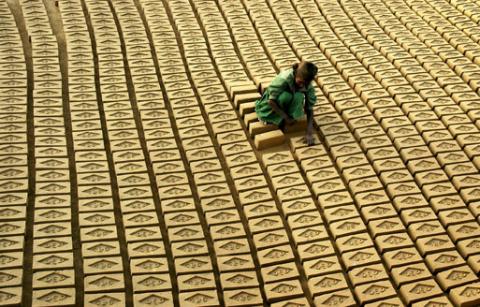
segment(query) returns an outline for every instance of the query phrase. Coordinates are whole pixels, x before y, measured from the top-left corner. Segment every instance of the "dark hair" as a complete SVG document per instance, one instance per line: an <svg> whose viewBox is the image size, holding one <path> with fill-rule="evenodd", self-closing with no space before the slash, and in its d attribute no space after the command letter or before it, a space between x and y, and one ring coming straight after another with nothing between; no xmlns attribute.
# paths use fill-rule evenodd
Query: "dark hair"
<svg viewBox="0 0 480 307"><path fill-rule="evenodd" d="M314 63L306 61L302 61L302 62L294 64L293 68L296 74L305 80L306 84L309 84L315 77L318 71L318 69Z"/></svg>

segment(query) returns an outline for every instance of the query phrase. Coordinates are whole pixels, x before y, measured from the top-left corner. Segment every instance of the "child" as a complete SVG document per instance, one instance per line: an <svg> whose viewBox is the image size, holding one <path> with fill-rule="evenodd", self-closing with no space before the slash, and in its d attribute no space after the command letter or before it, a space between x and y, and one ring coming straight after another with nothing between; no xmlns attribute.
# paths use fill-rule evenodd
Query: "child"
<svg viewBox="0 0 480 307"><path fill-rule="evenodd" d="M293 65L292 68L282 71L274 78L269 86L260 99L256 101L255 110L260 121L277 125L282 129L286 125L292 125L306 114L307 118L307 127L305 140L308 145L313 145L314 141L313 136L313 112L312 108L316 101L315 91L311 83L319 69L312 63L303 61Z"/></svg>

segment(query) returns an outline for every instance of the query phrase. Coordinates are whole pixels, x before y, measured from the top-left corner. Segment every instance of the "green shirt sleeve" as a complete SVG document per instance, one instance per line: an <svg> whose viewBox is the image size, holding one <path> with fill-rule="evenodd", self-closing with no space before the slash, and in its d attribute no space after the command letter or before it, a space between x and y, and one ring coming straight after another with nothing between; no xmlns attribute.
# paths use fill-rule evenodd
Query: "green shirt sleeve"
<svg viewBox="0 0 480 307"><path fill-rule="evenodd" d="M287 88L288 84L287 85L287 80L282 77L281 75L277 75L272 81L269 86L268 88L269 94L269 99L276 101L278 101L278 98L281 93Z"/></svg>
<svg viewBox="0 0 480 307"><path fill-rule="evenodd" d="M317 99L314 86L310 83L307 89L306 96L306 98L308 105L310 108L311 109L315 103L316 103Z"/></svg>

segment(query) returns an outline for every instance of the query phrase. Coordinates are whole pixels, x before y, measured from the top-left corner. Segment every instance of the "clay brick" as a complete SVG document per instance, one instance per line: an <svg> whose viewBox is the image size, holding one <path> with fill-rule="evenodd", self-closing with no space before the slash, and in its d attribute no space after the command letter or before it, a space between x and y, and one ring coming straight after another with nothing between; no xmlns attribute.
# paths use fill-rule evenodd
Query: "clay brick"
<svg viewBox="0 0 480 307"><path fill-rule="evenodd" d="M290 162L285 162L277 164L269 165L267 169L269 176L273 178L279 176L283 176L289 174L295 175L299 172L299 168L296 163L296 162L292 161Z"/></svg>
<svg viewBox="0 0 480 307"><path fill-rule="evenodd" d="M419 280L431 278L432 276L429 270L426 265L422 263L416 264L411 264L398 267L392 269L391 273L394 281L397 287L399 287L407 283L414 282Z"/></svg>
<svg viewBox="0 0 480 307"><path fill-rule="evenodd" d="M265 267L261 269L261 273L264 281L267 283L275 282L287 279L298 278L299 274L298 270L294 262L289 262L285 263L271 266Z"/></svg>
<svg viewBox="0 0 480 307"><path fill-rule="evenodd" d="M410 304L423 299L437 296L443 293L437 283L432 279L426 279L428 280L419 281L406 284L400 287L400 292L406 300L408 304Z"/></svg>
<svg viewBox="0 0 480 307"><path fill-rule="evenodd" d="M359 216L358 211L354 205L342 205L344 206L325 209L324 208L324 213L326 218L329 223L341 220L357 217Z"/></svg>
<svg viewBox="0 0 480 307"><path fill-rule="evenodd" d="M419 301L413 304L412 303L412 307L417 307L428 306L428 304L437 304L441 306L450 307L455 306L451 304L451 303L446 296L443 296L439 297L431 298Z"/></svg>
<svg viewBox="0 0 480 307"><path fill-rule="evenodd" d="M424 255L441 251L446 251L455 249L455 247L448 236L445 234L438 234L440 235L429 236L421 238L417 240L417 246L420 252Z"/></svg>
<svg viewBox="0 0 480 307"><path fill-rule="evenodd" d="M468 223L464 223L452 225L448 227L447 232L454 242L458 242L460 240L474 238L478 238L480 235L480 226L475 222L466 222Z"/></svg>
<svg viewBox="0 0 480 307"><path fill-rule="evenodd" d="M273 185L276 191L278 191L278 189L285 188L293 185L297 185L303 183L304 183L303 177L298 173L294 173L290 174L286 174L283 176L273 177L272 180Z"/></svg>
<svg viewBox="0 0 480 307"><path fill-rule="evenodd" d="M234 142L241 141L245 140L246 136L243 130L234 130L236 131L231 131L217 134L216 137L219 144L222 145Z"/></svg>
<svg viewBox="0 0 480 307"><path fill-rule="evenodd" d="M338 179L331 179L329 180L316 182L312 184L312 188L315 195L316 196L318 197L324 194L326 194L334 192L339 192L343 190L345 190L345 186L342 180L337 178Z"/></svg>
<svg viewBox="0 0 480 307"><path fill-rule="evenodd" d="M130 260L130 265L131 271L133 275L139 274L158 273L168 273L169 268L168 267L167 257L151 257L149 258L138 258Z"/></svg>
<svg viewBox="0 0 480 307"><path fill-rule="evenodd" d="M457 267L440 272L437 274L437 278L438 282L443 290L447 291L455 287L456 287L478 281L478 277L476 275L468 265Z"/></svg>
<svg viewBox="0 0 480 307"><path fill-rule="evenodd" d="M85 292L89 293L93 292L104 291L120 290L124 289L124 281L123 274L119 273L113 274L106 274L98 275L86 276L84 280L85 286Z"/></svg>
<svg viewBox="0 0 480 307"><path fill-rule="evenodd" d="M387 204L382 204L367 206L362 206L361 211L362 217L368 222L379 219L385 218L389 218L394 217L398 214L394 208L390 203L385 203Z"/></svg>
<svg viewBox="0 0 480 307"><path fill-rule="evenodd" d="M255 112L255 102L245 102L247 103L242 103L239 108L239 112L241 117L243 117L250 113Z"/></svg>
<svg viewBox="0 0 480 307"><path fill-rule="evenodd" d="M413 243L407 233L402 232L398 233L383 235L381 235L375 238L375 241L381 253L383 253L392 250L406 248L413 246Z"/></svg>
<svg viewBox="0 0 480 307"><path fill-rule="evenodd" d="M241 104L251 102L253 102L259 99L260 98L260 94L255 92L251 93L249 93L239 94L235 95L234 100L234 104L237 109Z"/></svg>
<svg viewBox="0 0 480 307"><path fill-rule="evenodd" d="M326 168L317 169L311 170L312 171L307 170L307 178L310 184L314 183L315 182L327 180L337 178L340 176L334 167L328 167Z"/></svg>
<svg viewBox="0 0 480 307"><path fill-rule="evenodd" d="M294 298L304 293L301 286L300 281L295 279L290 281L281 281L268 284L265 285L265 288L267 299L270 302L281 299L289 299Z"/></svg>
<svg viewBox="0 0 480 307"><path fill-rule="evenodd" d="M45 300L51 297L57 297L59 301L56 302L64 306L75 306L75 288L56 288L58 289L38 290L34 290L32 294L32 305L40 305L45 303ZM5 288L5 292L9 294L14 295L10 298L7 297L6 303L10 303L15 304L17 298L21 299L21 288L18 288L20 291L11 291L17 288ZM20 294L18 298L17 294ZM17 302L20 303L20 301Z"/></svg>
<svg viewBox="0 0 480 307"><path fill-rule="evenodd" d="M293 230L292 234L296 245L298 246L300 244L310 242L313 240L319 240L326 239L328 238L328 234L324 226L322 225L314 225L316 226L312 226Z"/></svg>
<svg viewBox="0 0 480 307"><path fill-rule="evenodd" d="M340 253L343 253L366 248L373 247L373 242L369 235L366 233L361 233L346 237L348 236L338 238L334 241Z"/></svg>
<svg viewBox="0 0 480 307"><path fill-rule="evenodd" d="M412 209L408 209L402 210L400 216L403 221L406 225L410 225L411 223L418 222L422 222L431 220L435 220L438 218L437 217L432 209L428 207L417 207L419 208Z"/></svg>
<svg viewBox="0 0 480 307"><path fill-rule="evenodd" d="M335 192L331 192L321 195L318 196L318 200L322 208L336 207L337 206L352 204L353 200L349 193L346 191L339 191Z"/></svg>
<svg viewBox="0 0 480 307"><path fill-rule="evenodd" d="M237 238L246 236L244 229L244 228L241 223L231 223L227 225L216 225L210 226L210 231L212 238L213 241L221 240L222 239L226 239Z"/></svg>
<svg viewBox="0 0 480 307"><path fill-rule="evenodd" d="M248 220L249 224L250 230L253 234L271 230L274 230L283 228L283 219L277 213L276 215L254 218Z"/></svg>
<svg viewBox="0 0 480 307"><path fill-rule="evenodd" d="M257 158L253 152L245 152L247 153L237 154L239 155L228 156L226 157L227 165L231 168L238 166L249 164L255 162L257 162Z"/></svg>
<svg viewBox="0 0 480 307"><path fill-rule="evenodd" d="M278 214L278 210L274 201L273 200L265 202L257 203L245 206L244 207L245 214L248 220L256 218L261 217Z"/></svg>
<svg viewBox="0 0 480 307"><path fill-rule="evenodd" d="M155 304L162 307L165 306L169 306L173 304L173 300L172 293L170 292L147 292L149 293L134 294L133 298L135 306L148 306L154 303Z"/></svg>
<svg viewBox="0 0 480 307"><path fill-rule="evenodd" d="M344 220L336 222L331 223L330 226L331 232L335 239L340 238L338 237L344 236L351 235L364 232L366 231L366 227L361 218L352 218L350 219Z"/></svg>
<svg viewBox="0 0 480 307"><path fill-rule="evenodd" d="M341 272L342 269L336 256L331 256L329 257L325 257L312 259L304 262L305 273L306 273L308 278L329 273Z"/></svg>
<svg viewBox="0 0 480 307"><path fill-rule="evenodd" d="M451 290L448 297L452 300L455 305L460 306L474 306L480 304L480 295L478 290L480 289L480 283L477 282L469 284L463 286L457 287Z"/></svg>
<svg viewBox="0 0 480 307"><path fill-rule="evenodd" d="M302 227L318 225L323 224L321 215L320 214L317 210L314 211L297 213L289 216L287 217L287 221L291 229L302 228Z"/></svg>
<svg viewBox="0 0 480 307"><path fill-rule="evenodd" d="M286 201L282 202L282 205L283 213L288 217L294 214L311 211L316 211L317 209L314 202L313 202L312 198L308 197L307 198L303 198L289 201Z"/></svg>
<svg viewBox="0 0 480 307"><path fill-rule="evenodd" d="M423 261L420 255L415 248L411 248L407 248L399 250L395 250L384 253L382 257L386 263L389 270L395 267Z"/></svg>
<svg viewBox="0 0 480 307"><path fill-rule="evenodd" d="M256 113L254 112L250 113L249 113L244 116L243 119L244 122L247 127L251 124L255 122L258 122L258 117Z"/></svg>
<svg viewBox="0 0 480 307"><path fill-rule="evenodd" d="M357 286L354 290L357 297L362 304L373 302L373 301L398 295L389 281L378 281L374 282Z"/></svg>
<svg viewBox="0 0 480 307"><path fill-rule="evenodd" d="M271 304L272 307L285 307L289 305L290 304L292 304L300 306L308 306L308 302L306 298L303 297L303 298L290 299L275 303Z"/></svg>
<svg viewBox="0 0 480 307"><path fill-rule="evenodd" d="M350 307L357 306L357 304L355 300L354 301L354 296L351 292L351 290L346 289L344 290L340 290L330 293L322 295L315 297L314 302L315 306L327 306L331 304L331 302L337 302L342 305L335 304L341 306Z"/></svg>
<svg viewBox="0 0 480 307"><path fill-rule="evenodd" d="M382 264L372 264L370 265L362 266L354 268L348 272L348 276L354 287L364 284L369 283L373 280L377 280L379 281L388 279L388 276Z"/></svg>
<svg viewBox="0 0 480 307"><path fill-rule="evenodd" d="M282 263L289 261L293 261L294 257L290 245L284 245L262 250L258 252L258 257L261 267L263 267L277 264Z"/></svg>
<svg viewBox="0 0 480 307"><path fill-rule="evenodd" d="M446 210L439 212L438 216L442 224L446 227L447 227L453 224L462 223L473 222L475 219L471 212L466 208L463 209L460 209Z"/></svg>
<svg viewBox="0 0 480 307"><path fill-rule="evenodd" d="M285 137L282 131L280 130L273 130L268 132L260 133L255 135L255 145L258 150L263 150L263 149L272 147L280 145L284 143L285 141Z"/></svg>
<svg viewBox="0 0 480 307"><path fill-rule="evenodd" d="M218 306L219 303L217 293L215 290L201 290L203 291L198 291L182 293L179 294L179 301L182 306L194 306L200 304L204 306Z"/></svg>
<svg viewBox="0 0 480 307"><path fill-rule="evenodd" d="M330 274L316 277L309 279L308 284L311 293L315 296L325 294L334 290L340 290L347 289L348 287L347 283L343 274L341 273Z"/></svg>

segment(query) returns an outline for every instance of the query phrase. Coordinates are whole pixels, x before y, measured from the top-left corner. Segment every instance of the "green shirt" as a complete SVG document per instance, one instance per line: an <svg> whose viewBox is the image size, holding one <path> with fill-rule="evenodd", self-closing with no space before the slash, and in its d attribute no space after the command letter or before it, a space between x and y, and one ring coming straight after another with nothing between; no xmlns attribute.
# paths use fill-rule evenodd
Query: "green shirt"
<svg viewBox="0 0 480 307"><path fill-rule="evenodd" d="M317 101L314 87L311 82L307 87L308 88L295 89L295 78L293 68L290 68L279 73L272 81L269 86L260 99L256 101L256 112L259 119L265 122L279 125L282 120L281 116L274 112L268 102L269 100L273 100L293 119L297 120L304 116L304 110L305 104L310 110Z"/></svg>

